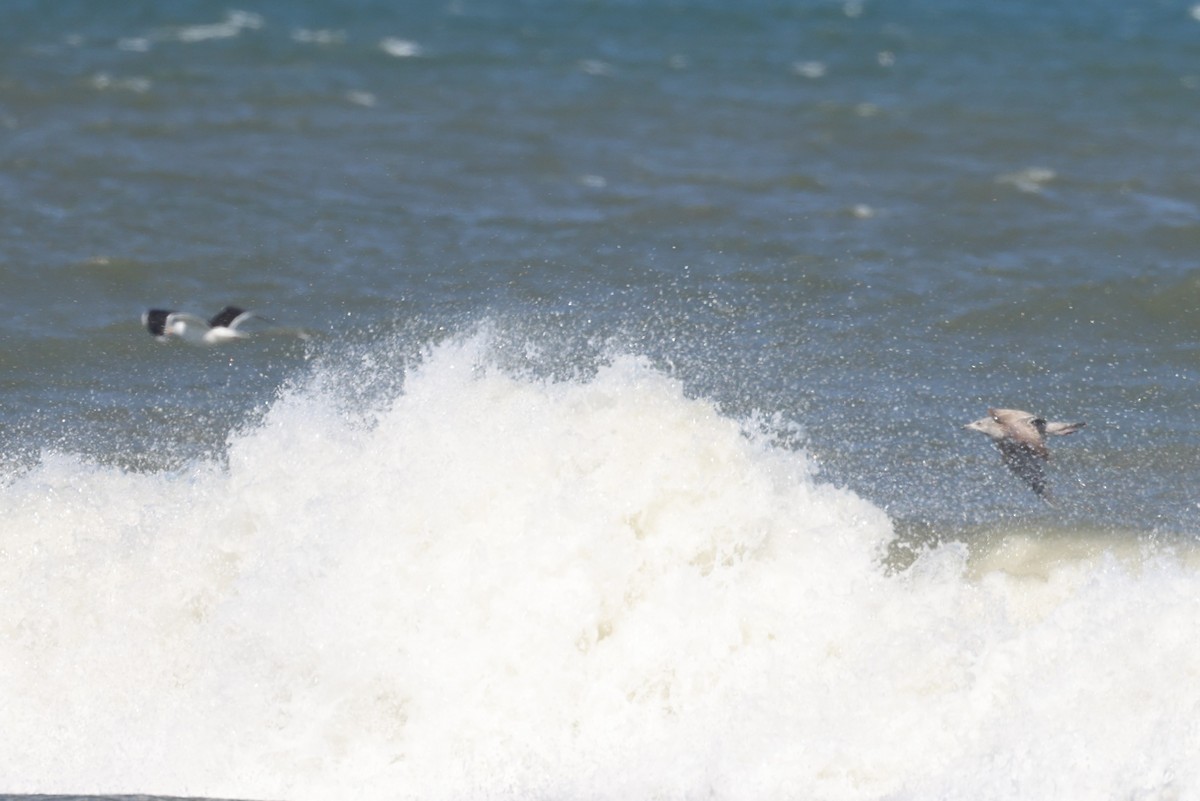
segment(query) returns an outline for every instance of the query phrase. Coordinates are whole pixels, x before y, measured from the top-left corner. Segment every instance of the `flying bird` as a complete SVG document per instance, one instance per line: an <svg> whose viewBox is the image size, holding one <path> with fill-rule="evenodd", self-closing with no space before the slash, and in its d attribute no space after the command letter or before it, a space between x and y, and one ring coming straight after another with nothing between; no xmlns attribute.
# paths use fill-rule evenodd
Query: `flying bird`
<svg viewBox="0 0 1200 801"><path fill-rule="evenodd" d="M1042 499L1048 500L1045 478L1044 466L1049 457L1049 452L1046 446L1046 436L1063 436L1073 433L1086 426L1083 422L1073 423L1051 422L1028 412L1010 409L988 409L988 417L966 424L964 428L981 432L993 440L1000 451L1004 464Z"/></svg>
<svg viewBox="0 0 1200 801"><path fill-rule="evenodd" d="M175 338L194 345L213 345L234 340L246 338L251 335L238 327L251 319L264 319L255 313L233 306L226 306L208 321L191 313L160 309L148 309L142 316L142 321L150 334L162 342Z"/></svg>

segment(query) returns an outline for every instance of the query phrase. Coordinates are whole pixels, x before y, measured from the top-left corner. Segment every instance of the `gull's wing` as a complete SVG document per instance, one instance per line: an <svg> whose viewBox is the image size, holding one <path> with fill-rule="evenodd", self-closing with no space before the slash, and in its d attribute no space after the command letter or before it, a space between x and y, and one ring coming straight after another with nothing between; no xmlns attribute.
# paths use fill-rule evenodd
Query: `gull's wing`
<svg viewBox="0 0 1200 801"><path fill-rule="evenodd" d="M173 311L168 314L166 324L169 326L175 323L180 322L192 326L198 326L204 328L210 327L210 323L194 313Z"/></svg>
<svg viewBox="0 0 1200 801"><path fill-rule="evenodd" d="M177 336L184 341L190 344L206 344L206 337L211 330L208 321L194 314L183 312L172 312L166 316L165 322L166 334Z"/></svg>
<svg viewBox="0 0 1200 801"><path fill-rule="evenodd" d="M233 329L249 319L259 317L256 313L234 306L226 306L207 322L213 328L224 327Z"/></svg>
<svg viewBox="0 0 1200 801"><path fill-rule="evenodd" d="M174 313L173 310L157 309L149 309L142 313L141 321L151 335L162 339L166 334L165 330L167 322L169 316Z"/></svg>
<svg viewBox="0 0 1200 801"><path fill-rule="evenodd" d="M300 328L276 325L272 319L259 313L234 306L226 306L209 321L213 329L208 338L213 342L245 338L252 336L292 336L302 340L310 340L313 336L305 330ZM249 325L250 331L241 331L238 326L257 320L264 325Z"/></svg>
<svg viewBox="0 0 1200 801"><path fill-rule="evenodd" d="M1002 455L1004 463L1013 473L1023 481L1041 498L1047 499L1044 466L1045 459L1044 448L1039 452L1015 441L1003 440L997 443Z"/></svg>

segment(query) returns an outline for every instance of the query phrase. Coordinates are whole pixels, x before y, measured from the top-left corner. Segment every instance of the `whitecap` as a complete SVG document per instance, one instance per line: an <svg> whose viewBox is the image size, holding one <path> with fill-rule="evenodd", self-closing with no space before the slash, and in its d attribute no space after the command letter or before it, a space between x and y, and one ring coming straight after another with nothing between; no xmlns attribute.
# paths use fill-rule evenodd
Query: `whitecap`
<svg viewBox="0 0 1200 801"><path fill-rule="evenodd" d="M217 39L230 38L238 36L245 30L256 30L262 28L265 24L265 19L260 15L255 13L235 10L228 13L223 21L218 23L185 26L175 29L169 37L181 42L194 43Z"/></svg>
<svg viewBox="0 0 1200 801"><path fill-rule="evenodd" d="M1029 167L1013 173L1002 174L996 178L996 182L1001 184L1010 185L1023 192L1035 194L1044 192L1045 186L1057 178L1057 173L1052 169L1041 167Z"/></svg>
<svg viewBox="0 0 1200 801"><path fill-rule="evenodd" d="M126 37L118 40L116 45L119 50L127 52L148 52L151 46L150 41L147 37Z"/></svg>
<svg viewBox="0 0 1200 801"><path fill-rule="evenodd" d="M597 59L582 59L577 65L580 71L588 75L600 77L606 77L614 74L614 68L610 63Z"/></svg>
<svg viewBox="0 0 1200 801"><path fill-rule="evenodd" d="M826 64L820 61L801 61L793 63L792 67L793 73L799 76L810 79L818 79L826 76L828 69Z"/></svg>
<svg viewBox="0 0 1200 801"><path fill-rule="evenodd" d="M380 41L379 46L385 53L393 57L400 58L413 58L423 55L423 50L420 45L413 41L394 37L389 37Z"/></svg>
<svg viewBox="0 0 1200 801"><path fill-rule="evenodd" d="M291 34L292 40L299 43L326 46L336 45L345 43L347 39L346 32L342 30L320 29L313 30L307 29L294 29Z"/></svg>
<svg viewBox="0 0 1200 801"><path fill-rule="evenodd" d="M345 99L352 104L370 108L377 105L377 98L373 93L365 91L350 91L345 94Z"/></svg>
<svg viewBox="0 0 1200 801"><path fill-rule="evenodd" d="M150 79L142 77L115 78L109 73L101 72L93 75L90 80L91 86L98 90L105 91L109 90L126 91L141 94L147 93L153 87Z"/></svg>

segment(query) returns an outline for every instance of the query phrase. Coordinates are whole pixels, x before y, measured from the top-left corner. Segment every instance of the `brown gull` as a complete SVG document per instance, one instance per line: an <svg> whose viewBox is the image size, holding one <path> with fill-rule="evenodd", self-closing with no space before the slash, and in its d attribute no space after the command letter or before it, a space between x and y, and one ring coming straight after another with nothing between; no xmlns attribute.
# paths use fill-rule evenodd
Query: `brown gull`
<svg viewBox="0 0 1200 801"><path fill-rule="evenodd" d="M989 416L965 425L964 428L978 431L988 436L997 446L1007 467L1027 484L1039 497L1048 500L1045 481L1044 464L1050 458L1045 439L1047 435L1061 436L1073 433L1086 426L1084 422L1072 423L1052 422L1025 411L993 408L988 410Z"/></svg>

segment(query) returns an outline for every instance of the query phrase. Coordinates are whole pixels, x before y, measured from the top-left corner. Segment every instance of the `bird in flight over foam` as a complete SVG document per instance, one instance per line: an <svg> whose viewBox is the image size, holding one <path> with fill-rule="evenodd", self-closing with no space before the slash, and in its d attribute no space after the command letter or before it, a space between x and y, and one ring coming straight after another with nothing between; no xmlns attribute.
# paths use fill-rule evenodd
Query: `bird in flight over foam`
<svg viewBox="0 0 1200 801"><path fill-rule="evenodd" d="M208 321L191 313L160 309L150 309L143 313L142 321L150 334L160 341L179 339L192 345L213 345L249 337L249 333L239 328L248 321L255 319L266 319L255 313L235 306L226 306Z"/></svg>
<svg viewBox="0 0 1200 801"><path fill-rule="evenodd" d="M990 438L1000 451L1004 464L1042 499L1048 500L1044 466L1049 458L1049 452L1046 446L1046 436L1064 436L1075 432L1086 426L1084 422L1072 423L1052 422L1025 411L993 408L988 410L988 416L968 424L964 428L981 432Z"/></svg>

